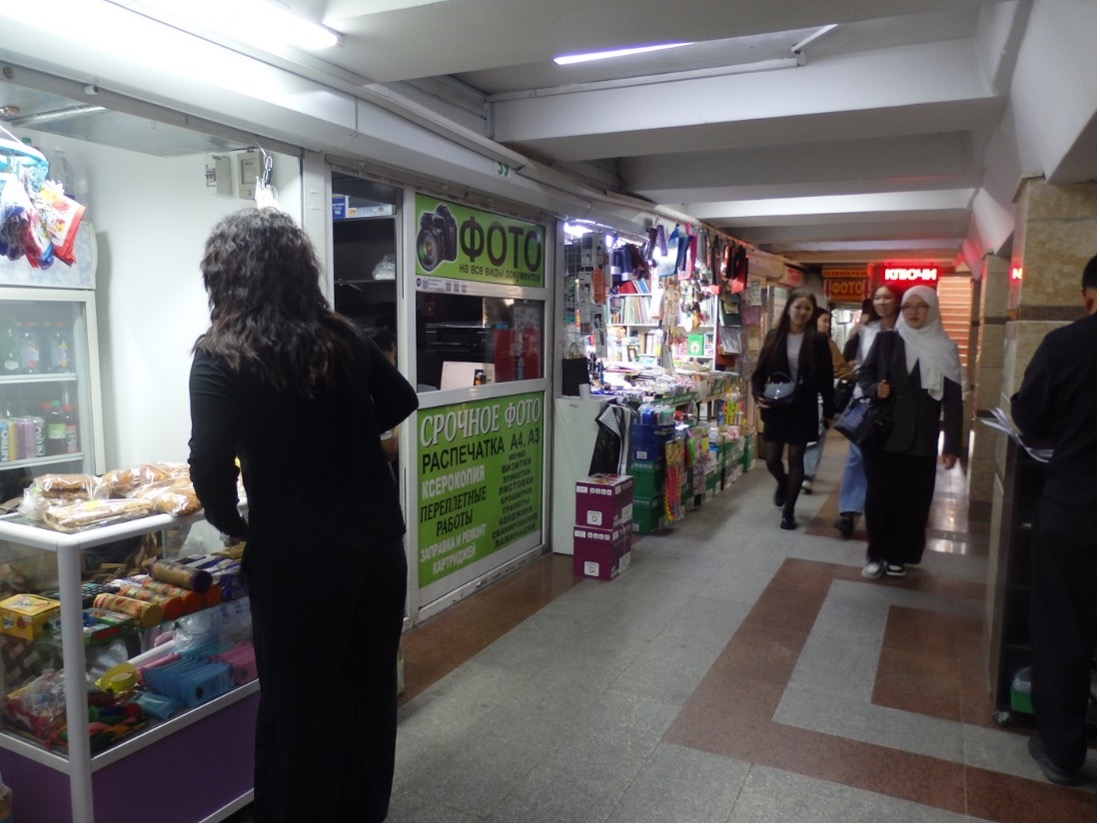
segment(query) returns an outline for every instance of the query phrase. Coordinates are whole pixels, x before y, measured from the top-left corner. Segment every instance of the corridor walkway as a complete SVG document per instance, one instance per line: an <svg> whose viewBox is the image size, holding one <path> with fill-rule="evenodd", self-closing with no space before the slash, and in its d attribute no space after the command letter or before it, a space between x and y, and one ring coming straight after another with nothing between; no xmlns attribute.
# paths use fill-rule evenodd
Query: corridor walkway
<svg viewBox="0 0 1100 825"><path fill-rule="evenodd" d="M845 541L831 528L846 442L831 436L812 495L799 498L797 531L780 531L771 480L761 464L664 534L636 537L630 568L613 582L574 579L568 556L548 555L405 634L406 687L400 714L395 788L390 822L631 821L1096 821L1095 750L1090 751L1087 787L1063 788L1048 784L1026 754L1027 728L1000 728L992 723L981 644L987 550L984 527L966 524L965 475L940 471L925 562L902 580L864 581L862 534Z"/></svg>

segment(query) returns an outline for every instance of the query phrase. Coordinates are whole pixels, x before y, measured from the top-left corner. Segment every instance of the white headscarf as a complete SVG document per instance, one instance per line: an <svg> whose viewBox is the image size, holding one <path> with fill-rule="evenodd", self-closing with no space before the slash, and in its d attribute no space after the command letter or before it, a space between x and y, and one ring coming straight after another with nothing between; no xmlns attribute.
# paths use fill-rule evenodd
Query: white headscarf
<svg viewBox="0 0 1100 825"><path fill-rule="evenodd" d="M903 307L911 298L919 298L928 304L929 309L924 325L919 328L910 327L905 320L905 311L900 311L894 328L905 343L906 369L911 373L915 364L919 363L920 369L921 386L935 399L943 398L943 383L946 378L962 386L961 364L957 346L947 335L943 328L937 293L933 289L923 286L914 286L905 292L901 303Z"/></svg>

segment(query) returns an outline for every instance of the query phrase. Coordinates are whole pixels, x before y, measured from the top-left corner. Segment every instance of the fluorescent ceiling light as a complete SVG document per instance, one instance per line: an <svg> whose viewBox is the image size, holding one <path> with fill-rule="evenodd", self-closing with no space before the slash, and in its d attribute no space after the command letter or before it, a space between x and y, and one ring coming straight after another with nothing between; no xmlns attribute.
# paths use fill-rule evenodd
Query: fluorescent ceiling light
<svg viewBox="0 0 1100 825"><path fill-rule="evenodd" d="M240 41L261 47L274 43L293 46L306 51L317 51L339 45L343 42L340 34L324 26L295 14L284 4L275 0L192 0L184 4L171 0L140 0L130 7L139 11L146 9L168 12L174 16L185 16L190 20Z"/></svg>
<svg viewBox="0 0 1100 825"><path fill-rule="evenodd" d="M688 41L679 43L674 43L635 47L606 51L555 57L553 61L559 65L565 65L624 56L691 45Z"/></svg>

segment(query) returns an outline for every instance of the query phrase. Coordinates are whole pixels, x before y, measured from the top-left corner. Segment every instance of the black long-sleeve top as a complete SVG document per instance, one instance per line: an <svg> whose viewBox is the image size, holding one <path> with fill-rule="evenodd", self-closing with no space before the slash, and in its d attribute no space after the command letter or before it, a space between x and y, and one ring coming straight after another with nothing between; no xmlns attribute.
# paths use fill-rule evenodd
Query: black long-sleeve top
<svg viewBox="0 0 1100 825"><path fill-rule="evenodd" d="M894 331L884 331L877 334L866 359L858 368L856 377L864 396L872 399L872 403L883 403L890 406L890 430L880 449L887 452L904 453L919 457L937 457L941 423L944 437L943 455L961 456L962 443L962 387L957 383L944 377L942 399L937 399L921 386L919 363L910 371L906 368L905 342ZM885 377L891 390L890 398L880 401L877 396L877 384Z"/></svg>
<svg viewBox="0 0 1100 825"><path fill-rule="evenodd" d="M290 523L306 529L310 525L363 529L380 542L396 540L405 532L395 484L382 452L379 435L405 418L418 407L417 393L371 341L359 338L355 343L355 363L350 375L330 388L319 388L312 400L289 391L278 392L246 371L237 374L221 361L199 352L195 355L190 376L192 431L190 442L191 477L208 521L221 531L236 536L279 538ZM238 513L236 456L240 461L249 508L248 528Z"/></svg>
<svg viewBox="0 0 1100 825"><path fill-rule="evenodd" d="M1093 314L1052 332L1043 339L1027 367L1019 390L1011 399L1012 418L1026 438L1053 442L1053 455L1047 467L1044 494L1066 505L1095 508L1097 500L1097 384L1097 316Z"/></svg>

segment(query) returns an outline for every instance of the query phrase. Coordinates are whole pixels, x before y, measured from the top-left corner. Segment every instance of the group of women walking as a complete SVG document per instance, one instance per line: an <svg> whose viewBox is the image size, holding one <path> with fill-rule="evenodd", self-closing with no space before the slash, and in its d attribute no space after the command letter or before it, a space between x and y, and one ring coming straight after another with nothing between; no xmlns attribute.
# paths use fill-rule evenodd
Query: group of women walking
<svg viewBox="0 0 1100 825"><path fill-rule="evenodd" d="M776 328L767 336L752 378L753 393L761 409L765 464L777 483L773 502L782 509L780 528L795 529L794 507L801 489L810 489L825 434L840 410L834 409L834 380L855 373L854 395L885 411L888 422L885 438L872 448L850 444L840 491L839 516L834 525L844 536L852 536L857 519L864 514L869 539L863 577L905 577L907 567L921 563L926 538L925 529L932 502L938 456L947 470L955 466L962 447L962 371L957 347L943 329L936 291L923 285L910 288L900 297L890 286L878 286L865 315L840 359L828 334L827 320L816 327L814 317L829 316L809 290L792 290ZM775 386L794 384L792 392L771 391Z"/></svg>

